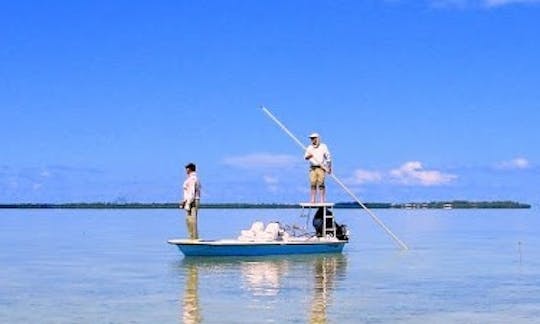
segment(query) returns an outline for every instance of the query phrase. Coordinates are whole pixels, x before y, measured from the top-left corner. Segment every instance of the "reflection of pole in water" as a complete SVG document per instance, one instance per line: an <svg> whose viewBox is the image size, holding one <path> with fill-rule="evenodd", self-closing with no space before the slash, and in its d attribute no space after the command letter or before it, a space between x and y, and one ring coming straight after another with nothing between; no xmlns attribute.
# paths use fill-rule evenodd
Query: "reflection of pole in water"
<svg viewBox="0 0 540 324"><path fill-rule="evenodd" d="M186 266L186 278L184 294L183 303L182 317L183 323L191 324L194 323L201 323L201 317L199 305L198 294L198 270L196 264L190 264Z"/></svg>
<svg viewBox="0 0 540 324"><path fill-rule="evenodd" d="M342 269L345 264L345 260L343 256L326 256L318 258L315 262L315 277L314 294L311 306L310 323L327 323L327 314L326 310L330 303L330 294L333 288L334 281L336 276Z"/></svg>

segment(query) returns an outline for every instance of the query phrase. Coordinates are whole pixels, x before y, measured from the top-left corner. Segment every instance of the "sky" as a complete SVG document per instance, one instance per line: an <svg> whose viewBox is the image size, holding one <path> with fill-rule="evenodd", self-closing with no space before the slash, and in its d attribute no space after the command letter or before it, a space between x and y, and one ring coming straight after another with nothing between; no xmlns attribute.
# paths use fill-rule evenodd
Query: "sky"
<svg viewBox="0 0 540 324"><path fill-rule="evenodd" d="M364 202L394 202L450 200L511 200L540 205L540 0L507 0L223 1L20 1L3 1L0 7L0 203L131 202L178 202L187 162L196 162L203 187L202 202L298 203L309 199L308 168L302 149L261 110L265 106L307 146L309 133L319 132L332 153L334 174ZM329 178L327 200L336 202L353 200Z"/></svg>

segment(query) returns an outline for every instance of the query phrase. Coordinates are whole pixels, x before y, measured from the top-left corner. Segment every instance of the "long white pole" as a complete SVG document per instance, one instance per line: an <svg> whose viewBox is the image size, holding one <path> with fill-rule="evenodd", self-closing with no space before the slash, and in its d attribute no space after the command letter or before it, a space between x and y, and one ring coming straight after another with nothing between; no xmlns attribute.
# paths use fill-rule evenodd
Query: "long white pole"
<svg viewBox="0 0 540 324"><path fill-rule="evenodd" d="M362 203L359 199L334 173L330 173L330 175L336 182L339 185L365 210L378 225L382 227L403 250L408 250L407 245L400 240L375 214ZM296 136L285 127L267 108L263 106L262 110L286 133L305 151L306 147L300 142Z"/></svg>

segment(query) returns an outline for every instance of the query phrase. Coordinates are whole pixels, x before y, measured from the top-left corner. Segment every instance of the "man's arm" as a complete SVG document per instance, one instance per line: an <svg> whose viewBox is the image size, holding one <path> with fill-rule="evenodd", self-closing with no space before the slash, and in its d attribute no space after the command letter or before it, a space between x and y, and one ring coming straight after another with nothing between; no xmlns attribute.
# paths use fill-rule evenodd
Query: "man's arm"
<svg viewBox="0 0 540 324"><path fill-rule="evenodd" d="M311 145L307 147L304 158L306 159L304 160L308 160L312 158L313 156L313 154L311 152Z"/></svg>
<svg viewBox="0 0 540 324"><path fill-rule="evenodd" d="M332 166L331 155L329 150L327 146L325 145L326 150L325 155L326 165L326 169L327 173L331 174L332 172Z"/></svg>

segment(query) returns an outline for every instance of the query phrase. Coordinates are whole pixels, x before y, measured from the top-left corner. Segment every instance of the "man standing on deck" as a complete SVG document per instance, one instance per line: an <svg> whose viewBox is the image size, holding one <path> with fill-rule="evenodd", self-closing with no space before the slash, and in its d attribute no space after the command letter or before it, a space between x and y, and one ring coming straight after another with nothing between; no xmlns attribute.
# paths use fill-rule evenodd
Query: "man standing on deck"
<svg viewBox="0 0 540 324"><path fill-rule="evenodd" d="M331 157L327 145L321 142L320 137L318 133L312 133L309 137L311 140L311 144L307 147L304 158L310 162L309 180L310 178L310 202L315 204L317 189L319 190L319 202L325 202L325 173L331 173L332 170L331 165Z"/></svg>
<svg viewBox="0 0 540 324"><path fill-rule="evenodd" d="M200 201L200 195L201 185L197 177L196 170L196 164L190 163L185 166L187 177L183 184L183 199L181 203L180 202L180 207L186 210L186 223L188 231L189 238L194 240L198 239L197 219L197 215Z"/></svg>

